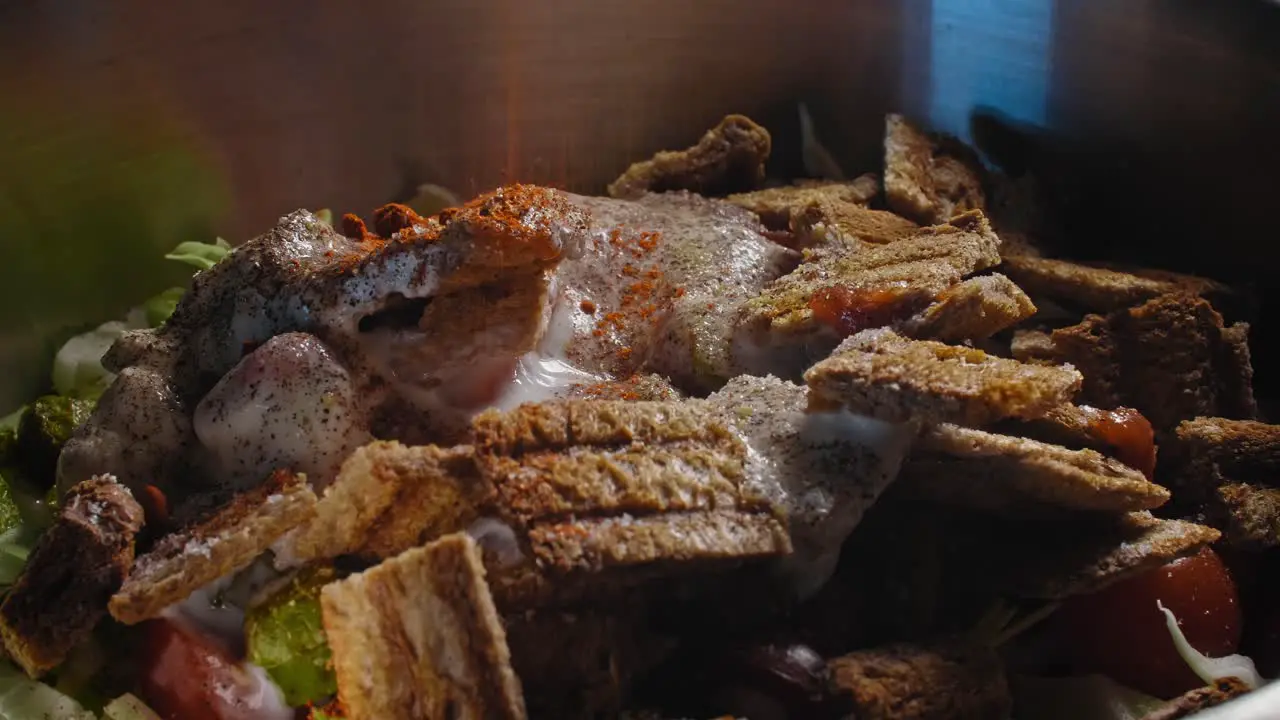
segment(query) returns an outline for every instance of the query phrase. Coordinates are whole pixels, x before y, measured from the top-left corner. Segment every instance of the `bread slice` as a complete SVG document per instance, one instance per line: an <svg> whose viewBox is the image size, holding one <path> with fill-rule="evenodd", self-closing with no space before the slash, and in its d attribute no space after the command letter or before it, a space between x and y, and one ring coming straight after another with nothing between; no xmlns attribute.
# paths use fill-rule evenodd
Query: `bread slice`
<svg viewBox="0 0 1280 720"><path fill-rule="evenodd" d="M527 717L520 682L512 667L505 632L489 591L478 545L466 534L454 534L407 551L368 570L323 587L321 594L323 625L330 646L341 699L351 720L510 720Z"/></svg>
<svg viewBox="0 0 1280 720"><path fill-rule="evenodd" d="M973 152L954 139L928 135L914 127L902 115L891 114L886 117L884 182L886 199L890 210L925 225L945 222L956 215L969 210L984 209L986 204L981 165Z"/></svg>
<svg viewBox="0 0 1280 720"><path fill-rule="evenodd" d="M696 145L681 151L661 151L648 160L633 164L608 187L609 196L617 198L634 199L649 191L656 193L677 190L688 190L699 194L712 196L755 189L765 178L764 164L771 151L771 138L768 131L745 116L729 114L715 127L707 131Z"/></svg>
<svg viewBox="0 0 1280 720"><path fill-rule="evenodd" d="M979 350L930 341L910 340L888 329L866 330L845 340L831 356L804 373L811 392L811 405L821 408L844 407L852 412L898 423L916 419L929 424L948 423L978 427L1006 417L1035 418L1070 400L1081 384L1081 375L1069 366L1055 367L1031 365L989 355Z"/></svg>
<svg viewBox="0 0 1280 720"><path fill-rule="evenodd" d="M87 639L99 621L106 615L108 599L121 587L134 561L134 538L144 523L144 512L127 488L111 476L98 476L77 484L67 493L52 525L43 535L0 607L0 637L9 656L31 677L38 677L62 663L72 648Z"/></svg>
<svg viewBox="0 0 1280 720"><path fill-rule="evenodd" d="M968 279L942 292L933 304L897 327L902 333L913 338L928 339L954 343L984 340L1034 315L1037 309L1030 298L1013 281L1001 274L991 274Z"/></svg>
<svg viewBox="0 0 1280 720"><path fill-rule="evenodd" d="M925 431L905 464L900 481L920 496L935 501L1015 514L1026 511L1029 506L1040 504L1070 509L1115 512L1151 509L1163 505L1169 498L1168 490L1150 481L1139 471L1091 449L1075 450L1035 440L943 424Z"/></svg>
<svg viewBox="0 0 1280 720"><path fill-rule="evenodd" d="M1185 295L1164 295L1136 307L1118 310L1107 315L1089 315L1079 325L1053 330L1048 340L1031 336L1013 344L1014 356L1028 361L1070 363L1085 375L1079 401L1102 408L1133 407L1146 416L1159 433L1169 434L1180 421L1202 416L1253 419L1257 412L1252 390L1252 372L1247 341L1247 325L1241 324L1225 327L1221 316L1203 299Z"/></svg>
<svg viewBox="0 0 1280 720"><path fill-rule="evenodd" d="M851 181L800 181L792 185L729 195L725 200L755 213L766 227L775 230L792 229L792 219L799 210L815 203L830 202L845 206L849 205L867 207L880 192L880 181L875 174L866 174Z"/></svg>
<svg viewBox="0 0 1280 720"><path fill-rule="evenodd" d="M352 554L382 560L441 536L461 530L477 517L479 477L469 445L444 449L433 445L408 447L395 442L374 442L356 451L344 463L336 481L326 491L316 506L316 516L281 540L277 545L278 563L297 564Z"/></svg>
<svg viewBox="0 0 1280 720"><path fill-rule="evenodd" d="M1091 312L1108 312L1137 305L1167 294L1185 294L1195 296L1221 295L1227 292L1226 287L1214 281L1192 276L1167 273L1147 277L1120 270L1093 266L1057 259L1025 256L1005 257L1000 269L1033 296L1067 304Z"/></svg>
<svg viewBox="0 0 1280 720"><path fill-rule="evenodd" d="M316 498L303 476L279 470L258 487L238 495L229 503L198 524L164 537L146 554L138 558L127 580L110 600L109 609L116 621L131 625L159 616L164 609L188 597L195 591L222 577L245 568L286 532L315 516Z"/></svg>

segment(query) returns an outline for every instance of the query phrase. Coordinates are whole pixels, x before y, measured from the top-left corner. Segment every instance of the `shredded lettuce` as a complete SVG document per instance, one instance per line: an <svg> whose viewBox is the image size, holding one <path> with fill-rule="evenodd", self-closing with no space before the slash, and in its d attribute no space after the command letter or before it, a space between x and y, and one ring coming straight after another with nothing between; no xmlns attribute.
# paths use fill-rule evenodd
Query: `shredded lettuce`
<svg viewBox="0 0 1280 720"><path fill-rule="evenodd" d="M13 584L21 572L30 553L31 548L29 539L21 527L14 527L0 535L0 587L7 587Z"/></svg>
<svg viewBox="0 0 1280 720"><path fill-rule="evenodd" d="M420 215L427 217L433 216L448 208L455 207L461 204L456 194L441 186L432 184L423 184L417 188L415 196L406 203L413 210Z"/></svg>
<svg viewBox="0 0 1280 720"><path fill-rule="evenodd" d="M799 106L799 115L802 145L802 158L805 172L815 178L834 180L844 180L846 176L833 156L817 139L816 134L811 116L806 105L802 103Z"/></svg>
<svg viewBox="0 0 1280 720"><path fill-rule="evenodd" d="M26 409L25 405L0 419L0 432L9 431L9 430L16 431L22 416Z"/></svg>
<svg viewBox="0 0 1280 720"><path fill-rule="evenodd" d="M303 570L285 586L251 609L246 617L245 624L248 658L251 662L264 668L283 693L287 704L296 707L325 700L337 693L336 679L330 665L332 655L323 629L319 599L320 589L335 578L331 568L318 566Z"/></svg>
<svg viewBox="0 0 1280 720"><path fill-rule="evenodd" d="M172 287L154 296L145 302L141 307L145 313L147 326L153 328L159 327L165 323L173 313L186 290L180 287Z"/></svg>
<svg viewBox="0 0 1280 720"><path fill-rule="evenodd" d="M0 664L0 720L97 720L94 715L73 699L38 681L33 680L7 662Z"/></svg>
<svg viewBox="0 0 1280 720"><path fill-rule="evenodd" d="M1198 651L1187 641L1174 614L1157 599L1157 608L1164 614L1167 627L1179 654L1197 676L1208 684L1227 677L1236 677L1253 690L1259 687L1266 682L1259 674L1252 660L1245 656L1236 654L1220 658L1209 658Z"/></svg>
<svg viewBox="0 0 1280 720"><path fill-rule="evenodd" d="M200 270L206 270L213 267L231 252L232 247L224 238L218 237L213 244L190 241L181 243L164 258L194 266Z"/></svg>
<svg viewBox="0 0 1280 720"><path fill-rule="evenodd" d="M1139 720L1164 705L1164 701L1129 688L1101 675L1089 675L1079 677L1045 678L1021 676L1013 678L1012 686L1016 718L1031 720Z"/></svg>
<svg viewBox="0 0 1280 720"><path fill-rule="evenodd" d="M160 716L134 695L130 694L125 694L108 703L103 710L103 720L161 720Z"/></svg>
<svg viewBox="0 0 1280 720"><path fill-rule="evenodd" d="M331 209L326 208L315 211L313 214L324 223L332 226L333 222L333 215Z"/></svg>
<svg viewBox="0 0 1280 720"><path fill-rule="evenodd" d="M115 377L102 366L102 358L116 340L128 330L141 326L127 322L113 321L101 325L93 330L71 338L60 348L55 356L52 373L53 386L56 393L63 396L81 399L97 399Z"/></svg>

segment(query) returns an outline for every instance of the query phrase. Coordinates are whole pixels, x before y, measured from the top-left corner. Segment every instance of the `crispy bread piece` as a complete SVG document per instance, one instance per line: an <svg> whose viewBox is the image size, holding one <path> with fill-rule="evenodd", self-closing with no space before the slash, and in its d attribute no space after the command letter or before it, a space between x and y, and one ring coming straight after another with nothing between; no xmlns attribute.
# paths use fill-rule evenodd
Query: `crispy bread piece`
<svg viewBox="0 0 1280 720"><path fill-rule="evenodd" d="M919 227L916 223L887 211L869 209L861 205L833 200L815 200L803 205L796 206L791 214L788 227L797 239L796 247L813 247L841 244L847 245L862 242L878 245L890 243L911 237Z"/></svg>
<svg viewBox="0 0 1280 720"><path fill-rule="evenodd" d="M1220 532L1209 527L1179 520L1156 519L1146 510L1119 515L1078 513L1050 521L1040 518L998 520L988 515L957 516L951 536L959 557L968 557L963 584L1023 598L1057 599L1094 592L1110 584L1196 552L1221 538Z"/></svg>
<svg viewBox="0 0 1280 720"><path fill-rule="evenodd" d="M767 130L743 115L728 115L715 127L707 131L697 144L683 151L661 151L648 160L633 164L607 188L609 195L616 198L634 199L648 192L663 192L677 190L688 190L699 194L712 196L755 189L764 180L764 164L771 151L771 138Z"/></svg>
<svg viewBox="0 0 1280 720"><path fill-rule="evenodd" d="M1082 381L1079 373L1069 366L1053 367L1031 365L993 356L975 349L929 341L909 340L887 329L866 330L844 341L832 356L811 368L804 376L811 390L811 404L830 407L843 406L854 412L889 421L923 420L928 423L948 422L977 427L1005 417L1035 418L1070 400Z"/></svg>
<svg viewBox="0 0 1280 720"><path fill-rule="evenodd" d="M899 483L906 483L914 493L937 502L1015 513L1032 504L1045 504L1072 509L1115 512L1152 509L1165 503L1170 495L1166 489L1147 480L1142 473L1093 450L1075 450L1034 440L943 424L925 431L905 464Z"/></svg>
<svg viewBox="0 0 1280 720"><path fill-rule="evenodd" d="M279 470L258 487L238 495L232 501L198 524L164 537L146 554L138 558L128 578L118 592L110 599L109 609L115 620L131 625L157 616L166 608L221 577L245 568L286 532L314 517L317 500L304 477Z"/></svg>
<svg viewBox="0 0 1280 720"><path fill-rule="evenodd" d="M1024 256L1006 257L1001 266L1001 270L1032 295L1071 305L1090 312L1107 312L1140 304L1166 294L1185 294L1195 296L1213 296L1227 293L1226 287L1214 281L1192 276L1167 273L1151 277L1144 277L1119 270L1092 266L1056 259Z"/></svg>
<svg viewBox="0 0 1280 720"><path fill-rule="evenodd" d="M1179 720L1193 715L1203 710L1220 705L1250 692L1249 686L1236 677L1225 677L1208 686L1189 691L1166 705L1144 715L1140 720Z"/></svg>
<svg viewBox="0 0 1280 720"><path fill-rule="evenodd" d="M886 117L884 184L887 204L895 212L925 225L945 222L955 215L972 209L984 209L986 203L980 164L972 152L953 139L929 136L912 126L901 115L891 114Z"/></svg>
<svg viewBox="0 0 1280 720"><path fill-rule="evenodd" d="M1221 474L1236 480L1280 484L1280 426L1249 420L1234 420L1218 417L1199 417L1181 422L1176 429L1176 443L1170 448L1178 450L1178 457L1184 462L1199 464L1212 462Z"/></svg>
<svg viewBox="0 0 1280 720"><path fill-rule="evenodd" d="M278 547L278 561L294 564L351 554L386 559L440 536L461 530L477 517L476 504L482 491L470 447L466 446L444 449L434 446L407 447L395 442L374 442L356 451L345 461L337 479L316 504L316 517L285 537Z"/></svg>
<svg viewBox="0 0 1280 720"><path fill-rule="evenodd" d="M488 588L478 545L465 534L452 534L421 548L415 548L366 571L323 587L320 597L325 634L331 647L340 696L351 720L430 720L524 718L526 713L519 679L513 671L505 633Z"/></svg>
<svg viewBox="0 0 1280 720"><path fill-rule="evenodd" d="M481 513L509 528L507 544L518 545L518 562L494 575L495 594L504 607L535 605L550 602L549 591L563 603L596 585L618 585L623 571L630 582L790 553L791 541L770 500L751 490L744 471L746 446L703 401L644 402L568 400L523 406L508 412L488 411L474 421L476 456L485 483L493 488L493 501Z"/></svg>
<svg viewBox="0 0 1280 720"><path fill-rule="evenodd" d="M865 207L873 201L880 191L879 178L874 174L865 174L849 182L802 180L793 185L728 195L727 201L748 209L759 217L763 225L773 230L791 229L792 218L796 211L813 203L825 201Z"/></svg>
<svg viewBox="0 0 1280 720"><path fill-rule="evenodd" d="M0 637L9 656L31 677L37 677L61 664L73 647L89 637L95 626L106 614L107 602L127 578L134 559L134 538L144 523L144 512L127 488L110 476L98 476L77 484L69 491L51 527L43 534L15 583L0 605Z"/></svg>
<svg viewBox="0 0 1280 720"><path fill-rule="evenodd" d="M934 303L898 326L904 334L916 338L938 340L944 342L962 342L968 340L983 340L1033 315L1036 311L1035 303L1012 281L1000 273L968 279L942 292Z"/></svg>
<svg viewBox="0 0 1280 720"><path fill-rule="evenodd" d="M904 319L936 299L938 295L971 274L999 263L999 239L984 216L977 212L955 217L950 223L918 229L912 236L881 246L835 249L811 253L796 270L769 285L762 294L747 303L741 320L750 329L794 336L823 331L843 336L859 329L853 326L873 327ZM823 308L836 300L832 293L851 296L869 307Z"/></svg>
<svg viewBox="0 0 1280 720"><path fill-rule="evenodd" d="M1040 342L1014 342L1014 355L1020 359L1071 363L1085 375L1080 401L1103 408L1134 407L1149 419L1158 432L1171 431L1181 420L1204 416L1250 419L1256 415L1246 337L1247 326L1240 324L1225 329L1220 315L1203 299L1182 295L1165 295L1134 308L1119 310L1105 316L1091 315L1078 325L1052 331L1049 349Z"/></svg>
<svg viewBox="0 0 1280 720"><path fill-rule="evenodd" d="M1256 551L1280 546L1280 488L1254 485L1243 483L1230 483L1216 488L1216 502L1210 504L1205 513L1214 525L1222 529L1225 542L1233 547Z"/></svg>
<svg viewBox="0 0 1280 720"><path fill-rule="evenodd" d="M946 641L925 645L899 644L851 653L828 661L828 691L840 705L841 716L885 720L981 720L1008 716L1012 703L1003 664L994 649L982 645Z"/></svg>

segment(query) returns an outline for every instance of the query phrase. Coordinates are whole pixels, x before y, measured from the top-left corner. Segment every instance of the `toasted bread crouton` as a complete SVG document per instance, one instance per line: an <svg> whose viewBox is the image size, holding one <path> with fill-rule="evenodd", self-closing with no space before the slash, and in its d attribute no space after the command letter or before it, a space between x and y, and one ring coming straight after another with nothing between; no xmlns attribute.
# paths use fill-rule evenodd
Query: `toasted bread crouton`
<svg viewBox="0 0 1280 720"><path fill-rule="evenodd" d="M954 216L969 210L984 209L986 204L981 166L972 152L953 139L929 136L914 127L900 115L890 114L886 118L884 186L887 202L891 210L917 222L928 225L945 222Z"/></svg>
<svg viewBox="0 0 1280 720"><path fill-rule="evenodd" d="M375 558L388 558L446 534L459 531L477 517L475 492L480 492L477 472L468 445L445 449L434 446L407 447L395 442L377 442L359 449L346 460L336 481L316 504L316 516L285 537L280 544L280 559L290 564L332 558L347 554Z"/></svg>
<svg viewBox="0 0 1280 720"><path fill-rule="evenodd" d="M764 180L764 164L772 150L769 132L748 118L740 115L728 115L715 127L707 131L696 145L681 151L661 151L648 160L635 163L608 186L608 195L616 198L633 199L647 192L657 193L676 190L686 190L710 196L753 190Z"/></svg>
<svg viewBox="0 0 1280 720"><path fill-rule="evenodd" d="M899 326L901 333L914 338L935 340L954 343L983 340L1032 316L1037 311L1034 303L1020 288L1004 275L994 274L968 279L942 292L935 302Z"/></svg>
<svg viewBox="0 0 1280 720"><path fill-rule="evenodd" d="M1141 472L1091 449L1075 450L1035 440L944 424L926 430L906 463L899 483L906 483L913 492L932 501L1016 513L1035 503L1072 509L1114 512L1151 509L1162 505L1170 498L1168 490L1147 480Z"/></svg>
<svg viewBox="0 0 1280 720"><path fill-rule="evenodd" d="M861 205L831 200L815 200L803 205L797 206L790 215L788 228L795 236L795 247L804 248L831 245L855 245L860 242L875 245L887 244L911 237L919 227L915 222L886 211L869 209Z"/></svg>
<svg viewBox="0 0 1280 720"><path fill-rule="evenodd" d="M1158 434L1168 434L1180 421L1200 416L1252 419L1257 412L1252 390L1252 373L1247 344L1247 325L1224 327L1222 317L1203 299L1185 295L1164 295L1137 307L1119 310L1105 316L1089 315L1079 325L1053 330L1048 341L1031 336L1013 344L1014 357L1029 361L1071 363L1085 375L1079 401L1102 408L1134 407L1150 420Z"/></svg>
<svg viewBox="0 0 1280 720"><path fill-rule="evenodd" d="M896 422L916 419L933 424L946 422L978 427L1006 417L1035 418L1068 401L1081 385L1081 375L1069 366L1055 367L1031 365L989 355L979 350L930 341L908 340L888 329L866 330L845 340L830 357L811 368L804 376L811 392L811 405L818 407L844 407L856 413Z"/></svg>
<svg viewBox="0 0 1280 720"><path fill-rule="evenodd" d="M110 600L109 609L115 620L132 625L157 616L166 608L221 577L245 568L286 532L315 516L316 498L303 476L279 470L258 487L240 494L205 520L161 539L148 553L138 558L127 580Z"/></svg>
<svg viewBox="0 0 1280 720"><path fill-rule="evenodd" d="M87 639L99 621L107 614L107 602L126 580L134 560L134 538L144 523L144 512L127 488L110 476L98 476L77 484L68 492L52 526L43 534L15 583L0 605L0 637L9 656L31 677L37 677L59 665L76 645Z"/></svg>
<svg viewBox="0 0 1280 720"><path fill-rule="evenodd" d="M830 338L829 348L841 338L863 329L888 325L905 320L935 301L941 294L971 274L999 263L999 241L985 217L976 212L956 217L949 224L918 229L910 236L884 245L832 248L809 253L798 269L769 284L761 294L747 302L741 316L741 332L760 345L812 344L815 339Z"/></svg>
<svg viewBox="0 0 1280 720"><path fill-rule="evenodd" d="M551 583L558 594L586 592L591 584L616 585L622 576L638 582L654 574L685 574L694 570L784 555L791 551L790 537L771 502L751 489L744 471L746 446L705 402L556 401L524 406L508 412L487 411L474 420L473 442L482 477L492 489L493 501L482 513L507 527L519 548L520 562L494 574L494 593L505 608L547 601L540 593Z"/></svg>
<svg viewBox="0 0 1280 720"><path fill-rule="evenodd" d="M773 230L783 230L792 228L792 220L797 211L816 202L832 202L842 205L867 207L880 192L880 183L875 174L866 174L849 182L839 181L801 181L792 185L729 195L726 200L749 210L757 215L764 226Z"/></svg>
<svg viewBox="0 0 1280 720"><path fill-rule="evenodd" d="M526 714L520 682L512 668L504 630L488 588L478 545L466 534L454 534L405 552L366 571L325 586L320 594L324 629L332 651L339 694L350 720L481 720L525 718Z"/></svg>
<svg viewBox="0 0 1280 720"><path fill-rule="evenodd" d="M1000 269L1033 296L1072 306L1088 312L1107 312L1140 304L1166 294L1185 294L1195 296L1222 295L1227 289L1218 282L1192 276L1165 273L1147 277L1122 271L1056 259L1024 256L1005 257Z"/></svg>

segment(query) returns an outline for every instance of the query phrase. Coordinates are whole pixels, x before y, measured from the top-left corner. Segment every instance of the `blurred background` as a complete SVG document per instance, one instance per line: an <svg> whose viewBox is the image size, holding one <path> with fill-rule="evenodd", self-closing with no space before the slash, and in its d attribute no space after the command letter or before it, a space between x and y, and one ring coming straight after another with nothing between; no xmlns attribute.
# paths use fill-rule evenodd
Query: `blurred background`
<svg viewBox="0 0 1280 720"><path fill-rule="evenodd" d="M1265 303L1255 339L1260 394L1270 393L1270 322L1280 242L1273 227L1280 146L1272 127L1280 113L1280 9L1259 0L1056 0L649 0L643 3L603 0L366 0L360 3L228 0L218 3L56 0L0 3L0 415L44 384L52 349L70 333L109 318L183 276L184 269L162 261L163 253L181 240L246 239L298 206L364 213L429 181L466 195L509 181L537 182L593 193L632 162L662 148L686 146L728 111L749 114L775 133L774 175L799 174L797 102L808 103L823 141L851 174L879 168L882 114L898 110L929 126L979 141L991 160L1049 177L1077 257L1132 260L1256 284Z"/></svg>

